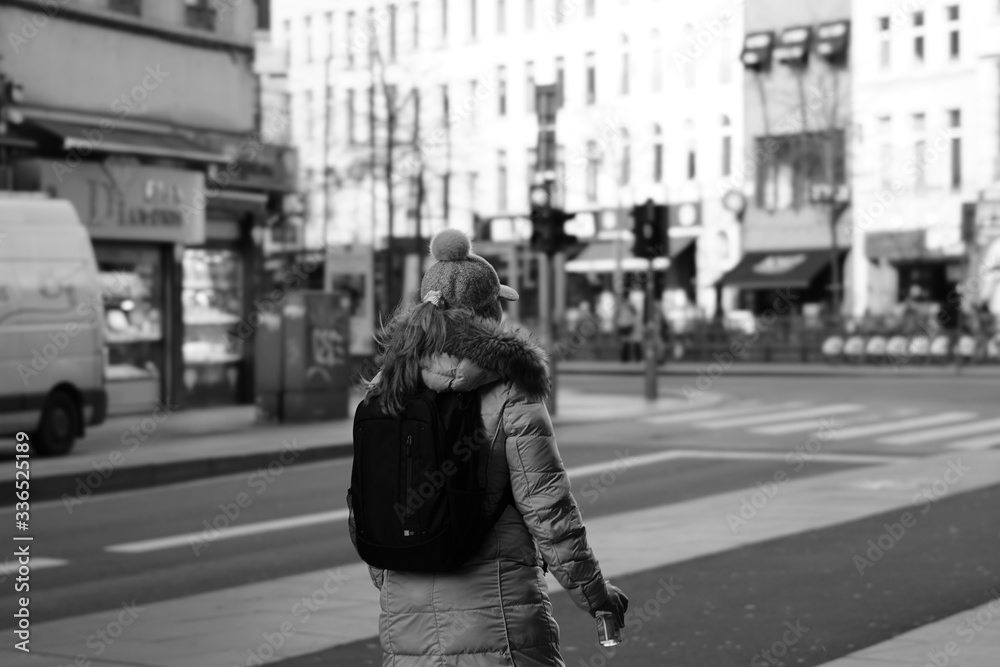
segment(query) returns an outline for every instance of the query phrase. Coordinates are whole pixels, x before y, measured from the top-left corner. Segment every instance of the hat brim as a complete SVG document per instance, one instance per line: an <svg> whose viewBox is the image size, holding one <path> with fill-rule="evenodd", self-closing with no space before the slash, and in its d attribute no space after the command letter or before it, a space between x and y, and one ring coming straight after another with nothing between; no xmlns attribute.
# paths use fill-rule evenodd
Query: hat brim
<svg viewBox="0 0 1000 667"><path fill-rule="evenodd" d="M519 297L518 293L512 288L508 286L501 284L499 290L498 298L510 301L517 301Z"/></svg>

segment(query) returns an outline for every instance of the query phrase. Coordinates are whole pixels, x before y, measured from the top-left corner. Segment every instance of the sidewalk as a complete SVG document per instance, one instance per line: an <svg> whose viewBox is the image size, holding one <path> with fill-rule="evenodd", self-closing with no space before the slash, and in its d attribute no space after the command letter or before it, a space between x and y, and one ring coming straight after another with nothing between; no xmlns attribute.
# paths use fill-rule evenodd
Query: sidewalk
<svg viewBox="0 0 1000 667"><path fill-rule="evenodd" d="M128 631L115 641L94 665L130 664L184 666L251 664L247 655L260 655L261 646L269 649L266 662L303 655L372 638L377 634L378 598L362 563L355 564L149 604ZM915 491L936 488L958 457L951 454L847 471L789 482L737 532L730 529L726 517L745 502L745 490L607 516L588 521L588 535L600 554L604 573L612 578L662 567L713 554L896 511L912 510ZM35 626L33 636L46 655L21 656L0 648L0 663L49 667L65 664L86 646L87 637L115 620L121 610L109 610ZM961 474L936 497L940 500L1000 483L1000 451L983 451L961 456ZM919 650L913 648L922 629L890 641L889 650L879 652L878 662L849 661L833 663L836 667L886 664L920 665L926 650L923 634ZM1000 647L1000 634L993 632L978 636L975 653L963 649L964 667L992 667ZM311 596L316 605L312 614L296 614L297 604ZM645 606L639 595L632 602L638 610ZM549 589L559 590L550 574ZM954 618L940 626L954 628ZM937 632L937 623L924 631Z"/></svg>
<svg viewBox="0 0 1000 667"><path fill-rule="evenodd" d="M282 466L350 456L354 409L362 397L355 393L350 400L350 419L300 424L257 424L255 406L239 406L168 413L159 412L111 418L99 427L92 428L68 456L57 458L32 458L31 463L32 500L39 501L63 498L65 494L83 499L92 494L146 487L259 469L279 461ZM651 404L631 396L582 393L562 388L559 394L559 411L552 421L557 425L636 417L682 408L690 404L678 393ZM0 469L0 504L14 501L14 465ZM14 451L12 437L5 451Z"/></svg>
<svg viewBox="0 0 1000 667"><path fill-rule="evenodd" d="M692 376L718 374L718 368L723 365L725 374L750 376L807 377L839 376L844 377L898 377L903 378L926 377L956 377L955 365L946 365L909 363L900 366L808 363L756 362L735 362L728 366L713 360L689 361L668 362L659 366L659 374L666 376ZM626 363L614 360L565 360L558 363L558 372L568 374L597 374L640 375L645 372L645 365L641 362ZM1000 363L961 367L959 376L975 378L1000 378Z"/></svg>

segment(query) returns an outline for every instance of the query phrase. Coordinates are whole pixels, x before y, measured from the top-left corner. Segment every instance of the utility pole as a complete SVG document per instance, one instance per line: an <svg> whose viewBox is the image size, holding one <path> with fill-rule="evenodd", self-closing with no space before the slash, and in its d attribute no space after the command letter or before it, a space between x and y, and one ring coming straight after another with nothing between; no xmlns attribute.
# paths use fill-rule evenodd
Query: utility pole
<svg viewBox="0 0 1000 667"><path fill-rule="evenodd" d="M553 285L564 284L553 275L553 267L562 263L556 261L556 256L578 240L564 232L565 222L575 216L557 207L555 202L556 188L555 174L556 159L555 121L558 107L557 90L555 85L536 87L538 126L537 162L534 183L529 189L530 217L532 224L531 248L539 254L540 278L539 285L540 324L543 339L549 352L551 381L552 385L548 403L549 411L555 415L557 410L557 335L555 319L552 312L557 300L552 297Z"/></svg>

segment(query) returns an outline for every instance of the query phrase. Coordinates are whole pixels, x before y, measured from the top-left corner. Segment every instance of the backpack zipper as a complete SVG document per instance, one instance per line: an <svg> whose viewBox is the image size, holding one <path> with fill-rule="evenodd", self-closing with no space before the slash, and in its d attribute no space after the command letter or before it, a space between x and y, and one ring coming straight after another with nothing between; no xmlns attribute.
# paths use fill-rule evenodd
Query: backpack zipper
<svg viewBox="0 0 1000 667"><path fill-rule="evenodd" d="M408 434L406 438L406 446L405 450L406 462L406 492L404 495L403 505L408 507L410 500L410 495L412 480L412 460L411 456L412 452L412 434ZM408 528L404 526L404 535L410 535L410 532Z"/></svg>

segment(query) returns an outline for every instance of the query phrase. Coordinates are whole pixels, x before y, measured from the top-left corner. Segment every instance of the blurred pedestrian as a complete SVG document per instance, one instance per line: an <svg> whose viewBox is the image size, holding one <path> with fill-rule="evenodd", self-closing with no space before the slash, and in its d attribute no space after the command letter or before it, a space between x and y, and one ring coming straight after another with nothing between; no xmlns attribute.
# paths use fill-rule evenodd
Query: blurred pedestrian
<svg viewBox="0 0 1000 667"><path fill-rule="evenodd" d="M619 302L616 314L615 323L621 346L621 362L626 363L633 360L639 361L641 357L641 347L635 337L638 329L638 341L641 341L641 327L635 306L627 299L623 299Z"/></svg>
<svg viewBox="0 0 1000 667"><path fill-rule="evenodd" d="M521 666L565 665L560 653L558 627L553 618L543 568L547 567L579 607L593 616L602 611L611 612L621 626L628 601L621 591L605 581L593 553L558 450L544 401L549 388L548 364L543 349L524 332L502 325L500 299L517 300L517 292L500 284L496 271L482 257L472 254L469 239L459 231L444 230L431 241L431 254L439 261L424 273L420 291L422 303L397 314L381 334L380 371L368 384L365 400L399 412L401 404L424 387L437 391L476 392L480 396L483 431L493 438L488 442L487 503L491 515L511 493L513 498L474 557L456 571L429 574L371 569L373 582L381 591L380 635L384 666L446 664L454 667L505 664Z"/></svg>

